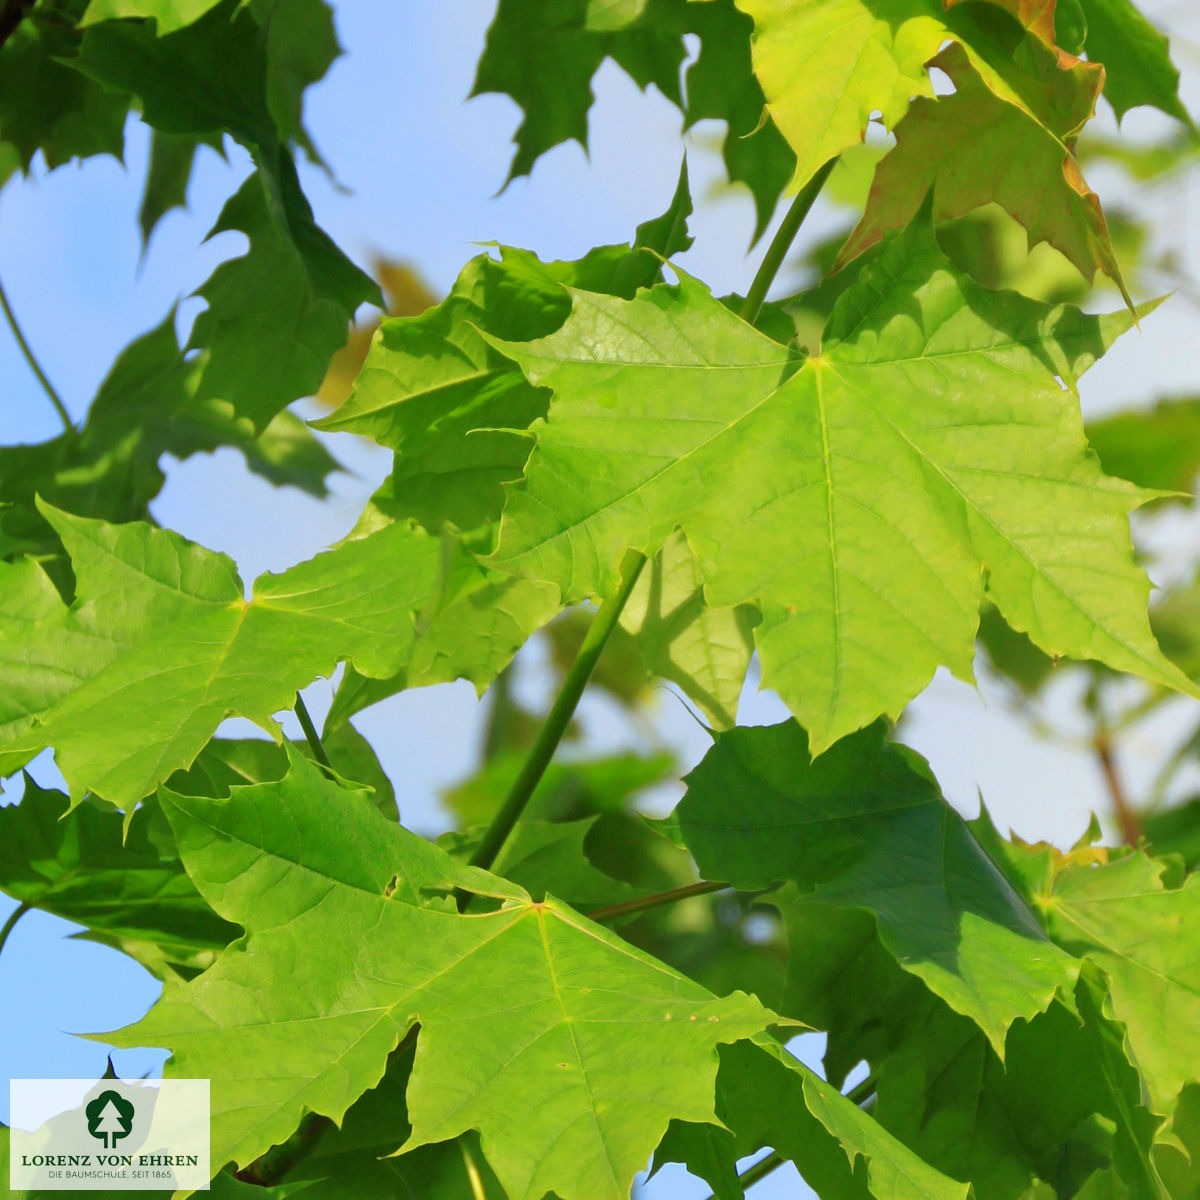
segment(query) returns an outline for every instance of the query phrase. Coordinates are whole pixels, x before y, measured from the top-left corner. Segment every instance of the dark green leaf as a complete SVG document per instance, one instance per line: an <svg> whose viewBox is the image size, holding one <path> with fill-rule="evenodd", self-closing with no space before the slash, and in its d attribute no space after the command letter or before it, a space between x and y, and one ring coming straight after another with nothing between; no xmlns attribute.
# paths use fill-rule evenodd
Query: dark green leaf
<svg viewBox="0 0 1200 1200"><path fill-rule="evenodd" d="M161 977L164 968L193 970L210 964L216 953L237 935L236 927L218 917L199 895L170 844L151 839L151 824L158 818L156 807L144 808L135 813L124 836L122 814L105 806L87 801L70 810L69 798L56 791L44 790L27 777L21 803L0 808L0 889L22 902L85 926L92 935L129 952Z"/></svg>
<svg viewBox="0 0 1200 1200"><path fill-rule="evenodd" d="M725 880L750 891L787 879L799 884L807 902L866 909L875 915L882 941L903 967L920 978L953 1008L973 1018L1001 1055L1009 1025L1045 1010L1059 990L1072 988L1078 965L1048 940L1032 910L997 870L964 821L944 801L923 760L905 748L886 744L880 726L844 739L817 760L810 760L806 735L794 722L770 727L738 728L721 735L700 765L687 777L688 791L673 817L704 878Z"/></svg>

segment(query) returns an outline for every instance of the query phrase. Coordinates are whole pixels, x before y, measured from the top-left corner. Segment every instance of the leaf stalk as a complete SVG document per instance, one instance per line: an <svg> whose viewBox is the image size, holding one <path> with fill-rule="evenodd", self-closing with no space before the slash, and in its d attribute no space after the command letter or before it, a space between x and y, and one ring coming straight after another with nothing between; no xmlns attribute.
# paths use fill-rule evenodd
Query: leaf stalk
<svg viewBox="0 0 1200 1200"><path fill-rule="evenodd" d="M330 775L335 774L334 769L301 695L297 691L294 709L308 744L316 762Z"/></svg>
<svg viewBox="0 0 1200 1200"><path fill-rule="evenodd" d="M612 920L678 902L685 899L729 889L732 885L722 882L700 882L633 900L604 907L586 914L590 920L600 922Z"/></svg>
<svg viewBox="0 0 1200 1200"><path fill-rule="evenodd" d="M785 215L764 256L739 311L740 318L753 325L757 319L768 292L798 232L837 161L836 157L826 162L800 191Z"/></svg>
<svg viewBox="0 0 1200 1200"><path fill-rule="evenodd" d="M31 905L23 901L11 913L0 929L0 953L1 955L13 929L21 918L26 913L31 910Z"/></svg>
<svg viewBox="0 0 1200 1200"><path fill-rule="evenodd" d="M10 329L28 365L54 407L67 433L71 434L76 432L69 413L58 393L41 367L18 322L2 283L0 283L0 304Z"/></svg>
<svg viewBox="0 0 1200 1200"><path fill-rule="evenodd" d="M549 713L518 775L470 860L470 864L485 869L490 868L530 800L567 729L582 694L630 596L646 561L646 556L636 551L628 551L623 565L621 582L616 592L602 603L585 636ZM465 908L468 897L460 892L457 900L460 911Z"/></svg>

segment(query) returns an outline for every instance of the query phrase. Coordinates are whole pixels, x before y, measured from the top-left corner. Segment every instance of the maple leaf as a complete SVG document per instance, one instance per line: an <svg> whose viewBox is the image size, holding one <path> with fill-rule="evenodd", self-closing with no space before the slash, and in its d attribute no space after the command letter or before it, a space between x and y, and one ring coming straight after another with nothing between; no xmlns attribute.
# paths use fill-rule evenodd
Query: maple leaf
<svg viewBox="0 0 1200 1200"><path fill-rule="evenodd" d="M679 1160L711 1183L719 1200L742 1200L742 1187L737 1182L735 1162L768 1145L795 1165L807 1183L819 1196L887 1200L972 1200L971 1185L946 1176L923 1160L865 1112L780 1047L747 1041L721 1049L717 1091L717 1111L724 1129L674 1124L655 1161Z"/></svg>
<svg viewBox="0 0 1200 1200"><path fill-rule="evenodd" d="M675 682L701 709L714 727L724 729L735 724L739 698L753 651L753 627L756 615L750 605L711 608L705 601L702 576L694 555L682 534L672 535L641 575L621 615L621 625L636 638L638 650L649 674Z"/></svg>
<svg viewBox="0 0 1200 1200"><path fill-rule="evenodd" d="M1090 282L1098 269L1114 280L1131 306L1097 195L1087 187L1076 158L1057 136L1017 107L999 100L971 69L962 46L954 43L930 63L946 72L955 84L955 94L935 100L917 98L896 129L897 145L878 166L863 217L842 247L835 270L877 242L890 230L906 227L919 211L932 182L934 219L953 219L994 200L1027 228L1030 244L1045 240L1073 263ZM1020 181L1010 172L997 174L994 163L1021 161Z"/></svg>
<svg viewBox="0 0 1200 1200"><path fill-rule="evenodd" d="M792 722L781 725L736 729L722 735L686 781L689 789L670 820L695 857L703 878L727 880L742 890L760 889L785 879L797 883L807 903L862 908L874 914L882 942L904 969L918 976L953 1008L973 1018L1002 1058L1009 1025L1045 1010L1059 990L1072 990L1078 965L1048 939L1031 907L998 871L961 817L944 801L924 761L904 747L887 745L878 726L847 738L816 760L810 760L805 733Z"/></svg>
<svg viewBox="0 0 1200 1200"><path fill-rule="evenodd" d="M0 184L14 168L27 172L35 154L40 150L51 170L73 159L108 154L121 160L124 146L124 128L129 106L129 96L103 87L71 68L80 43L79 33L65 22L46 18L40 12L20 22L0 47L0 147L7 151L0 159Z"/></svg>
<svg viewBox="0 0 1200 1200"><path fill-rule="evenodd" d="M301 121L302 88L322 76L338 52L328 8L321 0L304 0L268 6L259 14L227 0L175 31L158 37L156 21L112 20L88 25L74 66L109 88L138 96L144 120L162 134L209 139L229 131L250 151L257 168L226 204L210 236L233 229L249 237L249 253L220 265L197 293L209 303L193 325L190 347L208 350L198 389L199 401L222 400L260 429L289 402L318 391L332 354L346 342L348 322L362 302L383 303L378 288L316 225L299 183L288 144L295 143L315 154Z"/></svg>
<svg viewBox="0 0 1200 1200"><path fill-rule="evenodd" d="M1131 558L1127 513L1148 495L1101 473L1084 440L1074 383L1132 318L1127 315L1093 316L986 289L957 273L939 251L927 216L889 244L836 303L819 354L805 360L738 319L689 276L623 301L574 291L572 315L557 333L530 343L494 342L554 396L521 485L510 488L493 562L504 570L557 583L566 602L614 592L619 562L627 547L652 554L680 527L697 555L709 605L754 603L764 614L755 634L766 686L775 688L809 732L814 753L881 714L896 715L943 663L968 680L983 587L1010 623L1050 653L1094 659L1186 692L1194 688L1158 650L1146 617L1147 579Z"/></svg>
<svg viewBox="0 0 1200 1200"><path fill-rule="evenodd" d="M1148 1090L1152 1109L1169 1115L1185 1085L1200 1080L1200 948L1195 931L1200 928L1200 876L1192 875L1180 885L1169 886L1170 866L1137 852L1100 866L1059 859L1053 851L1034 851L1046 869L1032 896L1052 937L1073 953L1090 960L1107 978L1109 997L1105 1008L1123 1025L1130 1059L1136 1064Z"/></svg>
<svg viewBox="0 0 1200 1200"><path fill-rule="evenodd" d="M1071 14L1071 23L1082 26L1083 44L1091 60L1104 66L1106 76L1104 92L1119 120L1131 107L1150 105L1179 120L1195 134L1195 126L1178 95L1180 76L1169 57L1169 41L1130 0L1073 0L1078 15ZM989 0L1008 11L1050 47L1056 46L1056 0ZM950 0L951 7L965 0Z"/></svg>
<svg viewBox="0 0 1200 1200"><path fill-rule="evenodd" d="M1100 996L1086 979L1031 1020L1015 1022L1006 1039L1003 1063L981 1030L900 970L881 944L865 914L813 905L784 891L777 901L787 924L791 955L782 1006L788 1013L829 1032L825 1068L832 1079L866 1059L875 1096L871 1114L886 1130L937 1170L972 1183L980 1196L997 1200L1034 1194L1050 1180L1060 1193L1072 1194L1093 1171L1134 1185L1134 1195L1163 1200L1162 1193L1146 1185L1154 1173L1148 1155L1160 1122L1142 1107L1139 1077L1121 1049L1120 1029L1098 1011Z"/></svg>
<svg viewBox="0 0 1200 1200"><path fill-rule="evenodd" d="M671 202L663 214L638 226L632 246L620 244L595 248L579 261L543 263L529 252L502 247L500 262L484 254L468 262L445 301L417 316L384 318L352 393L332 416L313 423L317 429L358 433L397 451L394 471L374 502L393 516L412 516L433 533L448 523L466 532L493 525L500 515L503 483L520 477L531 446L526 428L545 411L546 393L530 386L514 362L483 340L485 332L501 338L532 338L558 329L570 311L567 285L627 297L660 278L661 260L691 247L686 225L692 209L685 161Z"/></svg>
<svg viewBox="0 0 1200 1200"><path fill-rule="evenodd" d="M798 190L826 161L862 141L871 114L878 111L885 128L893 129L908 110L911 98L935 94L926 67L948 40L961 44L974 70L999 99L1017 107L1058 135L1076 132L1090 114L1103 77L1101 68L1070 57L1062 60L1007 17L974 5L947 10L934 0L739 0L739 6L754 19L753 60L771 114L798 159L791 187Z"/></svg>
<svg viewBox="0 0 1200 1200"><path fill-rule="evenodd" d="M685 54L680 27L670 20L662 28L660 13L679 13L683 7L675 0L651 0L631 5L601 5L586 0L501 0L479 61L471 96L495 92L511 96L526 114L514 138L517 147L506 182L529 173L537 158L552 147L572 139L586 149L588 114L593 98L589 82L605 57L611 57L644 89L653 84L669 99L682 106L679 77Z"/></svg>
<svg viewBox="0 0 1200 1200"><path fill-rule="evenodd" d="M407 1102L412 1131L404 1151L478 1129L486 1159L513 1200L537 1200L552 1190L564 1200L622 1200L671 1119L712 1121L717 1045L753 1035L777 1018L747 995L721 999L552 900L535 905L521 889L478 870L456 866L446 853L380 817L363 797L341 791L299 758L282 784L234 789L227 801L161 795L191 877L218 913L245 926L249 936L191 984L170 989L143 1020L115 1035L120 1045L165 1044L174 1051L170 1071L213 1081L213 1161L246 1163L289 1134L306 1109L340 1120L354 1099L381 1080L387 1057L415 1022L421 1024ZM507 901L494 912L461 915L428 896L457 885ZM644 1060L644 1038L653 1030L654 1061Z"/></svg>
<svg viewBox="0 0 1200 1200"><path fill-rule="evenodd" d="M0 485L7 504L0 512L0 530L13 548L46 560L62 553L57 535L35 506L36 497L79 515L119 522L151 519L149 505L166 481L160 461L165 452L181 459L223 446L237 447L250 470L276 484L295 486L321 498L327 494L325 480L338 464L298 418L287 412L278 413L257 437L252 421L238 418L230 405L218 400L200 401L194 396L200 364L183 360L175 333L175 314L172 310L158 327L134 340L117 359L101 383L82 427L43 443L0 447Z"/></svg>
<svg viewBox="0 0 1200 1200"><path fill-rule="evenodd" d="M482 571L443 592L443 548L439 541L402 525L391 525L275 576L260 577L248 602L231 560L141 523L113 526L41 507L70 554L78 582L76 602L68 609L42 570L30 559L0 566L6 626L0 649L10 684L0 705L0 763L10 771L49 744L76 800L89 789L128 810L175 770L191 763L225 716L238 712L279 735L272 714L292 706L296 689L332 672L339 658L351 659L366 674L387 678L407 663L411 681L454 678L458 649L470 655L462 669L479 677L477 652L491 645L504 660L488 658L496 673L532 630L522 628L504 653L493 636L500 616L484 606L483 626L450 618L446 644L418 634L417 615L460 602L469 609L471 587L488 586ZM556 593L535 587L519 612L537 625L556 610ZM144 723L130 723L130 710L147 714ZM414 652L426 657L414 668Z"/></svg>
<svg viewBox="0 0 1200 1200"><path fill-rule="evenodd" d="M1120 413L1087 423L1087 437L1107 472L1129 480L1145 488L1160 489L1167 494L1163 499L1191 504L1193 487L1200 465L1200 397L1161 398L1152 408Z"/></svg>
<svg viewBox="0 0 1200 1200"><path fill-rule="evenodd" d="M168 970L203 968L237 933L236 927L216 916L197 892L176 854L163 847L158 836L163 819L153 804L139 809L125 830L121 814L86 801L72 810L67 795L40 787L27 777L21 803L0 808L0 889L17 900L86 927L89 937L124 950L161 978Z"/></svg>

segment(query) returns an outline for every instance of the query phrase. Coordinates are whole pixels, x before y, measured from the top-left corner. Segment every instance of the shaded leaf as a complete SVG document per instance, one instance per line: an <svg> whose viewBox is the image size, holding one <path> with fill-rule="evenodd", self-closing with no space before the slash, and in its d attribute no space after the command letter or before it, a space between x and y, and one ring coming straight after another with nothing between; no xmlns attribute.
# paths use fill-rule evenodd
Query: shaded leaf
<svg viewBox="0 0 1200 1200"><path fill-rule="evenodd" d="M722 145L722 154L730 182L746 184L755 202L755 239L761 237L795 169L795 156L766 110L766 101L752 67L750 45L753 21L730 0L707 0L687 5L689 29L699 35L700 51L686 73L685 127L690 128L703 119L725 120L728 126Z"/></svg>
<svg viewBox="0 0 1200 1200"><path fill-rule="evenodd" d="M529 174L539 155L570 139L587 148L588 112L592 103L591 78L606 57L612 57L644 90L652 84L669 99L681 105L679 77L684 55L681 24L662 18L683 13L677 0L653 0L635 5L609 6L603 20L595 20L594 4L580 0L501 0L487 35L471 94L500 93L512 97L525 116L514 138L516 150L507 179Z"/></svg>
<svg viewBox="0 0 1200 1200"><path fill-rule="evenodd" d="M208 743L187 770L174 773L165 785L180 794L210 798L221 798L228 795L231 787L264 782L277 782L287 774L290 758L285 745L266 740L217 738ZM391 820L399 819L394 790L369 742L348 722L322 734L322 744L341 781L370 789L375 807ZM311 760L314 756L306 742L292 744L292 750Z"/></svg>
<svg viewBox="0 0 1200 1200"><path fill-rule="evenodd" d="M346 342L348 322L359 305L377 296L376 285L346 258L312 220L311 211L301 193L290 160L285 160L281 199L284 222L279 222L279 201L268 193L272 182L258 173L249 177L225 207L211 234L232 230L245 233L251 242L248 254L222 264L197 292L209 305L195 320L188 348L205 348L209 354L198 385L198 400L224 400L262 429L287 403L318 391L332 354Z"/></svg>
<svg viewBox="0 0 1200 1200"><path fill-rule="evenodd" d="M1059 138L1020 109L997 98L970 67L963 46L954 43L930 63L946 72L955 84L955 94L934 100L918 97L896 129L897 145L878 167L864 215L838 254L839 267L894 229L905 227L917 215L932 185L934 218L940 220L957 217L988 202L997 202L1028 230L1030 244L1045 240L1066 256L1090 282L1099 269L1125 290L1098 197L1088 187L1073 155ZM1021 161L1021 175L996 172L996 163Z"/></svg>
<svg viewBox="0 0 1200 1200"><path fill-rule="evenodd" d="M301 0L264 9L261 26L251 10L225 0L192 23L160 38L154 21L107 21L87 27L76 65L105 85L138 95L145 120L158 132L207 138L227 131L250 150L258 168L225 206L211 234L234 230L250 238L249 253L220 266L198 293L209 305L194 323L190 346L210 351L199 382L199 401L225 400L260 429L287 403L317 391L332 354L345 343L348 323L361 302L380 300L377 288L314 223L286 144L290 139L309 145L299 120L302 84L320 77L337 51L326 6L319 0Z"/></svg>
<svg viewBox="0 0 1200 1200"><path fill-rule="evenodd" d="M0 183L14 167L26 171L39 149L51 170L73 159L109 154L120 160L123 154L123 133L130 97L112 93L68 66L79 49L79 33L68 23L36 11L22 20L0 48L0 146L10 146L13 158L0 167Z"/></svg>
<svg viewBox="0 0 1200 1200"><path fill-rule="evenodd" d="M807 903L867 909L875 916L882 942L903 968L919 977L954 1009L971 1017L1001 1055L1010 1024L1045 1010L1060 989L1071 990L1078 966L1047 938L1033 912L997 869L960 816L944 801L923 760L903 747L887 745L878 726L844 740L817 760L810 760L804 731L792 724L736 729L721 735L698 767L685 778L689 790L672 817L704 878L725 880L748 891L786 879L797 883Z"/></svg>
<svg viewBox="0 0 1200 1200"><path fill-rule="evenodd" d="M48 558L62 554L57 535L35 507L35 496L81 515L117 522L152 519L148 506L166 481L160 461L164 453L180 459L229 445L241 451L249 469L278 485L294 485L318 497L326 495L325 479L338 464L297 418L286 412L275 417L257 439L251 421L236 418L230 406L220 401L201 402L195 398L196 366L184 361L176 339L174 311L158 327L136 339L122 352L99 387L82 428L40 444L0 447L0 492L7 507L0 509L0 528L11 543L8 553L17 549Z"/></svg>
<svg viewBox="0 0 1200 1200"><path fill-rule="evenodd" d="M1003 1065L981 1030L934 997L914 978L901 971L880 943L869 918L859 912L816 907L781 892L792 951L783 1009L829 1032L825 1064L829 1077L839 1079L865 1058L875 1090L874 1116L893 1134L938 1170L972 1183L980 1200L1012 1200L1072 1194L1097 1169L1112 1179L1114 1155L1137 1182L1157 1124L1140 1105L1138 1076L1122 1056L1107 1058L1120 1032L1103 1019L1081 991L1078 1007L1086 1019L1068 1009L1069 996L1027 1022L1015 1021L1006 1039Z"/></svg>
<svg viewBox="0 0 1200 1200"><path fill-rule="evenodd" d="M1200 798L1191 798L1182 804L1145 813L1142 818L1143 830L1156 856L1161 858L1167 855L1178 855L1182 857L1189 871L1196 871L1200 866Z"/></svg>
<svg viewBox="0 0 1200 1200"><path fill-rule="evenodd" d="M186 208L188 188L198 141L191 137L153 131L151 136L150 155L138 219L144 250L159 221L174 208Z"/></svg>
<svg viewBox="0 0 1200 1200"><path fill-rule="evenodd" d="M1191 876L1178 887L1168 884L1168 867L1138 852L1098 867L1057 860L1049 851L1040 852L1043 874L1034 895L1051 936L1073 953L1089 960L1107 976L1110 998L1106 1011L1125 1028L1126 1048L1144 1080L1153 1111L1169 1115L1183 1087L1200 1080L1200 946L1196 945L1200 922L1200 876Z"/></svg>
<svg viewBox="0 0 1200 1200"><path fill-rule="evenodd" d="M735 724L738 701L753 650L753 630L756 614L749 605L713 608L705 601L702 574L684 535L674 533L643 572L621 616L621 625L633 635L648 673L676 683L718 730Z"/></svg>
<svg viewBox="0 0 1200 1200"><path fill-rule="evenodd" d="M0 889L20 901L86 927L94 935L132 953L136 943L146 943L145 952L134 955L148 966L159 957L176 969L210 965L216 953L237 935L236 927L218 917L198 893L171 846L151 838L151 825L159 816L153 807L137 811L124 834L122 814L87 800L71 810L67 795L41 788L27 776L22 802L0 808Z"/></svg>
<svg viewBox="0 0 1200 1200"><path fill-rule="evenodd" d="M1087 426L1088 439L1107 473L1127 479L1141 487L1184 494L1165 498L1189 503L1200 464L1200 398L1186 397L1159 399L1153 408L1120 413L1091 422Z"/></svg>
<svg viewBox="0 0 1200 1200"><path fill-rule="evenodd" d="M1151 105L1183 122L1195 133L1195 126L1178 96L1179 73L1170 60L1168 41L1130 0L1079 0L1087 21L1086 48L1089 58L1104 65L1106 73L1104 95L1120 119L1131 107Z"/></svg>
<svg viewBox="0 0 1200 1200"><path fill-rule="evenodd" d="M718 1115L730 1132L675 1125L665 1149L669 1157L681 1156L694 1173L703 1173L721 1199L740 1200L742 1190L729 1187L729 1169L736 1160L768 1145L795 1164L807 1183L825 1200L953 1200L965 1200L973 1194L969 1185L944 1176L919 1158L869 1116L780 1047L745 1043L721 1049L721 1067L717 1083ZM717 1164L720 1174L711 1178L712 1167Z"/></svg>

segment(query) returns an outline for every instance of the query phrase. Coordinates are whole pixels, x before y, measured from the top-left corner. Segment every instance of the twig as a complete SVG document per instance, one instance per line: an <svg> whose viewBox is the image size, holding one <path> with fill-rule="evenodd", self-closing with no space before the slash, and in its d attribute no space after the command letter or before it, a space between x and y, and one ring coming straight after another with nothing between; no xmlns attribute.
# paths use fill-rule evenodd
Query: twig
<svg viewBox="0 0 1200 1200"><path fill-rule="evenodd" d="M1127 845L1136 846L1141 839L1143 830L1140 815L1129 801L1117 771L1110 740L1106 732L1102 731L1095 736L1093 747L1105 778L1114 810L1121 828L1123 840Z"/></svg>

